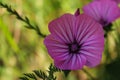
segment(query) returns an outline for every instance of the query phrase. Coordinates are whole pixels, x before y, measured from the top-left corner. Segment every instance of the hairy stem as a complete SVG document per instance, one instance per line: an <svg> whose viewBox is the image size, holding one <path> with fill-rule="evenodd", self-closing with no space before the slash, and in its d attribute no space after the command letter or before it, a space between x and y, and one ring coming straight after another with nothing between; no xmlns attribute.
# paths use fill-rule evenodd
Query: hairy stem
<svg viewBox="0 0 120 80"><path fill-rule="evenodd" d="M30 23L30 21L28 17L24 17L24 18L21 16L19 14L16 10L11 8L12 7L6 4L2 4L4 3L0 2L0 6L3 8L7 9L7 11L13 15L15 15L17 19L25 23L26 23L27 26L25 26L26 28L34 30L38 33L38 35L44 38L45 37L47 36L43 34L40 30L38 25L34 25Z"/></svg>

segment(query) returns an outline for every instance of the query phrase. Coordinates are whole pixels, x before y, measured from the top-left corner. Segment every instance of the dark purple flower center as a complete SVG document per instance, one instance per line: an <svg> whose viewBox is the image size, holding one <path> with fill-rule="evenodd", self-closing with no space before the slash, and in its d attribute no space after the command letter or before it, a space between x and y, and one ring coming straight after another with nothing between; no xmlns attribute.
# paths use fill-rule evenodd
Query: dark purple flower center
<svg viewBox="0 0 120 80"><path fill-rule="evenodd" d="M73 43L68 45L69 47L69 53L73 53L77 54L79 52L80 48L79 44L76 42Z"/></svg>
<svg viewBox="0 0 120 80"><path fill-rule="evenodd" d="M100 24L102 24L104 26L108 24L108 22L106 20L102 19L100 19Z"/></svg>

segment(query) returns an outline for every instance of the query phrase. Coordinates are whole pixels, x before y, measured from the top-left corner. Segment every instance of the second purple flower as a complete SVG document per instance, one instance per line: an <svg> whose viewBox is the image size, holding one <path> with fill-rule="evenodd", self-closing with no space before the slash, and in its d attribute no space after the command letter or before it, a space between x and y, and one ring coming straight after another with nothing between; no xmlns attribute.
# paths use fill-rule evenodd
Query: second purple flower
<svg viewBox="0 0 120 80"><path fill-rule="evenodd" d="M92 17L101 24L104 26L102 27L105 27L110 24L112 23L112 21L116 20L119 16L120 18L120 10L117 3L115 1L109 0L97 0L99 1L94 1L89 4L85 6L84 7L83 9L85 14L86 14Z"/></svg>

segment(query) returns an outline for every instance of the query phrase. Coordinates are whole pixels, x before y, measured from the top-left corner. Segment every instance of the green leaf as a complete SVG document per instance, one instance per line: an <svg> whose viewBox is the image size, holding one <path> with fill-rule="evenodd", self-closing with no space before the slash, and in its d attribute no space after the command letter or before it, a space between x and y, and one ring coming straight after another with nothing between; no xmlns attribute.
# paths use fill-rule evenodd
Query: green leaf
<svg viewBox="0 0 120 80"><path fill-rule="evenodd" d="M40 78L42 78L44 80L48 77L47 76L44 72L40 70L39 71L37 70L32 71Z"/></svg>
<svg viewBox="0 0 120 80"><path fill-rule="evenodd" d="M19 14L16 10L11 8L12 7L6 4L2 4L4 3L0 2L0 6L7 9L7 11L13 15L15 15L17 19L27 24L27 27L25 28L31 29L35 30L39 35L40 36L44 38L45 37L47 36L43 34L42 34L40 30L41 29L35 28L37 27L31 24L29 19L28 18L28 17L23 18L23 17L19 15ZM29 28L29 27L30 27L31 28Z"/></svg>
<svg viewBox="0 0 120 80"><path fill-rule="evenodd" d="M36 76L32 73L25 73L24 75L30 78L37 80Z"/></svg>
<svg viewBox="0 0 120 80"><path fill-rule="evenodd" d="M4 33L6 38L8 42L12 48L16 53L19 51L19 48L17 44L13 38L8 28L2 20L0 17L0 28L3 32Z"/></svg>
<svg viewBox="0 0 120 80"><path fill-rule="evenodd" d="M18 79L23 80L30 80L26 77L21 77Z"/></svg>

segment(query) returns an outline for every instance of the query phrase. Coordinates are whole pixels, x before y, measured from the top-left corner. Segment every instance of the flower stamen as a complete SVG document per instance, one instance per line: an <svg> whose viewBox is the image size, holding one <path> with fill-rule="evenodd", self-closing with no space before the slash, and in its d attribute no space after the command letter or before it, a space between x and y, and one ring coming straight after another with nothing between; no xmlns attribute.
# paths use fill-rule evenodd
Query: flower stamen
<svg viewBox="0 0 120 80"><path fill-rule="evenodd" d="M75 53L75 54L79 52L80 48L80 47L77 42L75 42L73 43L68 45L69 47L69 53Z"/></svg>

